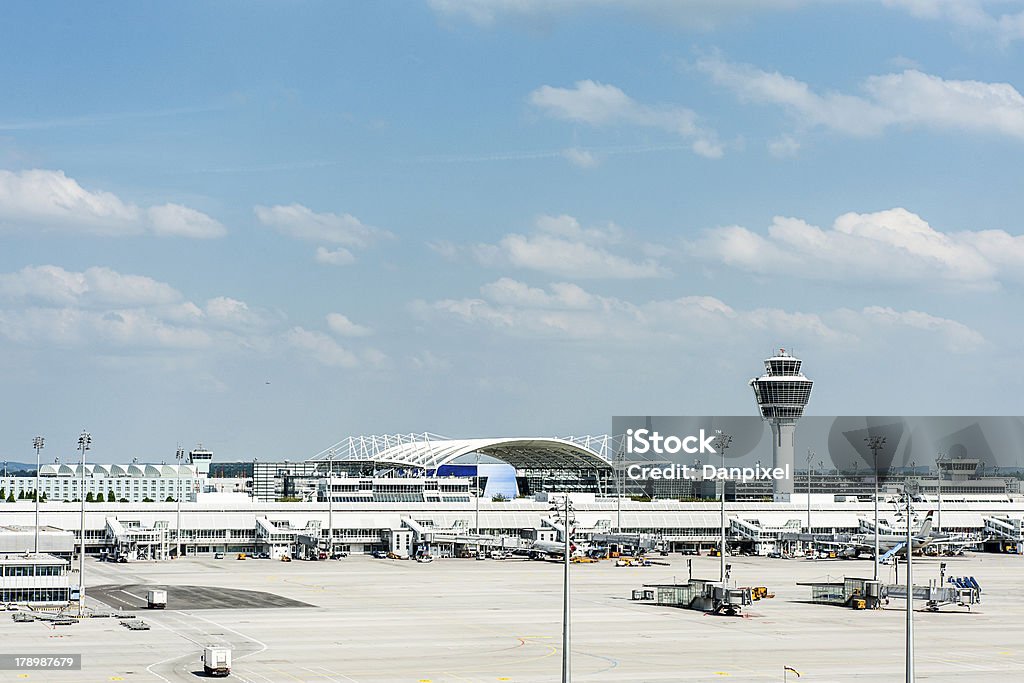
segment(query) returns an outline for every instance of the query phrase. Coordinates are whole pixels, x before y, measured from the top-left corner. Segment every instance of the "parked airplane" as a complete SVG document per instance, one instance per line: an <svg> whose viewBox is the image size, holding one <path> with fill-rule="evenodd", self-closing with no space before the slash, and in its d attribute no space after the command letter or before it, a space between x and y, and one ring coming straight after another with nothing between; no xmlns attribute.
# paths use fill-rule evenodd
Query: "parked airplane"
<svg viewBox="0 0 1024 683"><path fill-rule="evenodd" d="M861 553L874 554L874 534L856 534L845 539L834 536L814 536L815 546L823 546L832 550L839 556L845 558L857 558ZM945 534L941 535L932 531L933 520L932 519L933 511L929 511L926 515L920 530L912 536L912 549L915 554L921 554L925 548L941 546L958 546L961 552L964 546L971 545L977 541ZM906 551L906 533L879 533L878 542L880 556L903 555Z"/></svg>
<svg viewBox="0 0 1024 683"><path fill-rule="evenodd" d="M565 553L564 541L545 541L537 540L528 549L529 555L531 559L563 558ZM590 548L589 544L578 545L570 540L570 557L580 557L588 555Z"/></svg>

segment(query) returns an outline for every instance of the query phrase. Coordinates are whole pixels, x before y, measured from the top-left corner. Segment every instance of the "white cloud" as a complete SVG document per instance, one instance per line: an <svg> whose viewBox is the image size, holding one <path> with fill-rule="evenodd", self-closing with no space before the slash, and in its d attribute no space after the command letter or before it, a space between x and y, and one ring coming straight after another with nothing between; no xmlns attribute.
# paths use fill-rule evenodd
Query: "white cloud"
<svg viewBox="0 0 1024 683"><path fill-rule="evenodd" d="M272 322L272 317L267 314L251 309L247 303L230 297L220 296L207 301L203 312L208 323L214 326L230 329L245 330L254 330L264 327Z"/></svg>
<svg viewBox="0 0 1024 683"><path fill-rule="evenodd" d="M711 30L728 21L749 20L755 13L792 11L805 6L846 4L855 6L869 4L863 0L560 0L556 2L549 0L427 0L437 14L447 17L462 17L480 26L489 27L501 21L511 21L546 24L586 12L605 11L618 12L655 22L660 26L667 24L687 29ZM1017 0L873 0L886 6L902 9L916 18L946 21L957 31L993 37L1002 47L1024 37L1024 11L999 12L1000 6L1015 4Z"/></svg>
<svg viewBox="0 0 1024 683"><path fill-rule="evenodd" d="M591 152L587 150L576 148L570 148L563 150L563 157L577 167L586 169L596 167L600 162L598 158Z"/></svg>
<svg viewBox="0 0 1024 683"><path fill-rule="evenodd" d="M196 349L208 346L212 340L205 330L169 324L147 309L127 309L100 311L71 308L42 308L34 307L17 310L0 310L0 334L12 341L37 348L45 346L72 347L84 346L121 348L134 351L150 349Z"/></svg>
<svg viewBox="0 0 1024 683"><path fill-rule="evenodd" d="M986 5L1008 5L1007 0L883 0L884 4L906 10L915 17L934 20L946 20L959 30L965 30L993 37L1003 46L1024 37L1024 10L1013 13L994 14L986 9Z"/></svg>
<svg viewBox="0 0 1024 683"><path fill-rule="evenodd" d="M583 278L635 279L662 277L670 272L652 257L637 260L613 253L612 248L622 251L643 251L648 245L642 243L630 244L621 229L615 226L583 228L574 217L566 215L557 216L541 215L535 222L535 231L527 235L514 233L506 235L496 244L479 244L469 249L476 259L486 266L508 266L539 271L568 277Z"/></svg>
<svg viewBox="0 0 1024 683"><path fill-rule="evenodd" d="M1000 230L939 232L919 216L901 207L867 214L849 213L838 216L831 229L823 229L796 218L776 217L765 236L736 225L708 230L701 239L689 246L692 253L703 258L711 257L729 265L751 272L817 279L896 282L949 283L989 289L1002 279L1019 279L1024 262L1024 236L1010 234Z"/></svg>
<svg viewBox="0 0 1024 683"><path fill-rule="evenodd" d="M923 332L951 352L971 352L985 343L981 334L958 322L915 311L900 311L874 306L858 311L839 309L820 314L788 311L772 308L736 309L712 296L692 296L635 303L618 298L593 295L570 283L557 283L544 290L505 278L481 287L481 297L415 303L414 310L424 318L452 319L517 337L635 344L638 338L649 344L672 344L684 348L712 345L750 337L792 340L800 344L850 347L878 343L880 327L886 329L885 341Z"/></svg>
<svg viewBox="0 0 1024 683"><path fill-rule="evenodd" d="M317 262L329 265L342 266L354 263L355 257L350 248L366 248L379 241L394 238L391 232L365 224L357 218L347 213L317 213L300 204L270 206L255 206L254 212L261 223L295 239L341 245L332 250L322 246L318 247L314 257Z"/></svg>
<svg viewBox="0 0 1024 683"><path fill-rule="evenodd" d="M791 136L787 135L783 135L767 142L767 148L770 154L777 158L788 158L795 157L799 151L801 146L799 142Z"/></svg>
<svg viewBox="0 0 1024 683"><path fill-rule="evenodd" d="M577 285L570 283L553 283L550 287L550 292L543 289L532 287L511 278L505 277L481 287L481 293L489 300L499 304L535 308L591 309L598 304L598 299L588 293Z"/></svg>
<svg viewBox="0 0 1024 683"><path fill-rule="evenodd" d="M353 253L344 247L339 247L333 250L320 246L315 253L315 261L322 264L340 266L349 265L355 262L355 257Z"/></svg>
<svg viewBox="0 0 1024 683"><path fill-rule="evenodd" d="M202 307L184 299L183 295L168 284L145 276L120 273L108 268L94 267L78 272L51 265L25 267L17 272L0 274L0 335L12 341L38 348L49 345L90 348L100 350L109 348L129 352L158 349L185 350L260 345L250 336L260 332L271 319L253 310L244 302L226 297L212 298Z"/></svg>
<svg viewBox="0 0 1024 683"><path fill-rule="evenodd" d="M205 214L190 208L176 204L167 204L148 208L150 224L154 233L161 236L176 236L201 239L207 239L223 237L227 234L226 228L219 222Z"/></svg>
<svg viewBox="0 0 1024 683"><path fill-rule="evenodd" d="M224 226L204 213L176 204L167 204L144 209L122 200L110 192L85 190L77 181L58 170L35 169L18 172L0 170L0 229L74 233L107 236L135 235L150 232L157 235L207 238L223 236L226 232Z"/></svg>
<svg viewBox="0 0 1024 683"><path fill-rule="evenodd" d="M873 306L865 308L862 312L864 318L873 324L880 324L895 327L902 326L936 334L943 338L947 349L954 352L972 352L985 344L984 337L978 332L956 321L913 310L900 312L888 307Z"/></svg>
<svg viewBox="0 0 1024 683"><path fill-rule="evenodd" d="M691 148L697 154L710 158L719 158L724 153L713 132L700 126L695 112L685 107L665 105L648 105L637 102L618 87L589 80L577 81L574 88L561 88L544 85L530 93L529 98L531 104L552 118L586 124L597 127L617 125L629 125L654 128L666 131L692 141Z"/></svg>
<svg viewBox="0 0 1024 683"><path fill-rule="evenodd" d="M343 337L360 337L367 336L372 334L372 330L368 327L355 323L346 316L340 313L331 313L326 316L327 325L330 331L336 335Z"/></svg>
<svg viewBox="0 0 1024 683"><path fill-rule="evenodd" d="M304 353L323 365L344 368L354 368L361 365L359 358L356 354L344 348L326 334L307 330L301 327L295 327L285 334L285 341L292 347Z"/></svg>
<svg viewBox="0 0 1024 683"><path fill-rule="evenodd" d="M746 18L752 11L787 10L816 2L827 2L831 0L557 0L428 0L432 9L440 15L463 17L481 26L491 26L502 20L549 22L560 17L598 10L624 11L662 24L666 22L689 28L710 29L725 21Z"/></svg>
<svg viewBox="0 0 1024 683"><path fill-rule="evenodd" d="M438 356L430 351L426 350L411 356L410 361L413 367L419 370L430 372L446 372L451 369L452 365L448 359Z"/></svg>
<svg viewBox="0 0 1024 683"><path fill-rule="evenodd" d="M801 125L822 127L841 133L856 136L878 135L891 126L916 127L991 133L1024 139L1024 98L1011 84L964 80L948 80L912 69L897 73L869 77L862 84L863 96L833 92L817 93L806 83L777 72L769 72L750 65L729 63L717 57L707 57L698 61L696 65L717 83L733 90L742 100L781 106Z"/></svg>
<svg viewBox="0 0 1024 683"><path fill-rule="evenodd" d="M0 298L16 301L60 306L65 305L87 308L128 306L132 307L172 303L181 300L181 294L167 284L140 275L125 275L104 267L93 267L81 272L72 272L55 265L28 266L15 273L0 274Z"/></svg>
<svg viewBox="0 0 1024 683"><path fill-rule="evenodd" d="M133 234L141 232L138 209L108 192L91 192L84 189L73 179L68 177L61 171L35 169L16 173L0 169L0 224L15 227L26 225L39 225L55 229L79 230L96 234Z"/></svg>
<svg viewBox="0 0 1024 683"><path fill-rule="evenodd" d="M365 248L378 241L392 236L388 231L367 225L351 214L317 213L300 204L270 206L256 206L254 210L258 220L266 226L271 227L288 236L306 241L323 242L350 247Z"/></svg>
<svg viewBox="0 0 1024 683"><path fill-rule="evenodd" d="M429 248L447 261L454 261L458 259L462 251L461 247L447 240L440 240L436 241L429 241L426 243Z"/></svg>

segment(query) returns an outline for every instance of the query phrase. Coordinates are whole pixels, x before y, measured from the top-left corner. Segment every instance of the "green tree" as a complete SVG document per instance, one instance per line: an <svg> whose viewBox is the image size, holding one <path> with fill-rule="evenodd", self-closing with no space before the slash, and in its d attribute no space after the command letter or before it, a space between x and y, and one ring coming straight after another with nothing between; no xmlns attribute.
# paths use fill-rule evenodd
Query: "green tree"
<svg viewBox="0 0 1024 683"><path fill-rule="evenodd" d="M16 502L15 501L15 497L13 491L8 495L7 500L7 502L12 503Z"/></svg>
<svg viewBox="0 0 1024 683"><path fill-rule="evenodd" d="M173 496L167 496L167 499L166 497L165 502L175 502L175 500Z"/></svg>
<svg viewBox="0 0 1024 683"><path fill-rule="evenodd" d="M93 493L91 491L86 494L85 502L90 503L94 502L95 500Z"/></svg>
<svg viewBox="0 0 1024 683"><path fill-rule="evenodd" d="M0 487L0 499L6 499L7 495L6 490L5 488Z"/></svg>
<svg viewBox="0 0 1024 683"><path fill-rule="evenodd" d="M142 502L146 503L150 503L154 502L154 500L148 497L144 497Z"/></svg>

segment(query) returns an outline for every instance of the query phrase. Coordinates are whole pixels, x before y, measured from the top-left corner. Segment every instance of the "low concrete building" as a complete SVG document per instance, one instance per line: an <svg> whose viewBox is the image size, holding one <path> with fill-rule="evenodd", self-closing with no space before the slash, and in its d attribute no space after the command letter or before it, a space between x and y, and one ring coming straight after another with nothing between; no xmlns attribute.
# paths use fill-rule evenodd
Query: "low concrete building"
<svg viewBox="0 0 1024 683"><path fill-rule="evenodd" d="M0 554L0 603L22 603L32 605L54 605L67 604L70 598L69 587L68 561L52 555L40 553L41 554Z"/></svg>

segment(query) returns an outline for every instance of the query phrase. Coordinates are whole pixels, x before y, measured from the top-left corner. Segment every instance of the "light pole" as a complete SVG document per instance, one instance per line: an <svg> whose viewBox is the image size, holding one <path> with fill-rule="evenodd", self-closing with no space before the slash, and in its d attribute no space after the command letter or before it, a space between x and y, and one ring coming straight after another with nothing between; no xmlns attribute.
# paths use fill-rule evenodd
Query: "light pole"
<svg viewBox="0 0 1024 683"><path fill-rule="evenodd" d="M912 503L909 481L905 487L907 531L906 554L907 559L906 580L907 601L906 606L906 683L914 683L914 652L913 629L913 591L912 568L913 542Z"/></svg>
<svg viewBox="0 0 1024 683"><path fill-rule="evenodd" d="M726 549L726 522L725 499L725 478L720 476L722 484L720 499L720 529L721 533L720 544L720 580L725 588L726 576L726 565L725 561ZM732 436L721 432L719 433L715 440L715 445L721 456L722 470L718 473L723 475L725 467L725 452L731 444Z"/></svg>
<svg viewBox="0 0 1024 683"><path fill-rule="evenodd" d="M812 479L812 460L815 455L814 451L808 448L807 457L807 528L808 534L812 534L811 517L811 501Z"/></svg>
<svg viewBox="0 0 1024 683"><path fill-rule="evenodd" d="M176 461L178 462L177 473L176 518L176 532L175 536L176 544L176 556L180 559L182 552L181 538L182 534L181 529L181 496L182 492L181 471L181 464L184 457L184 449L179 446L176 452Z"/></svg>
<svg viewBox="0 0 1024 683"><path fill-rule="evenodd" d="M329 557L334 554L333 521L333 488L332 484L333 476L333 464L335 453L332 448L329 455L329 466L327 482L327 492L329 508L328 509L328 551Z"/></svg>
<svg viewBox="0 0 1024 683"><path fill-rule="evenodd" d="M618 468L616 479L616 533L621 535L621 504L623 491L622 490L624 482L624 473L625 445L621 445L617 454Z"/></svg>
<svg viewBox="0 0 1024 683"><path fill-rule="evenodd" d="M480 455L478 451L476 455L476 463L474 481L475 503L475 533L477 537L477 553L479 554L480 550L479 539L480 531L479 518L480 484L480 473L479 469L480 463Z"/></svg>
<svg viewBox="0 0 1024 683"><path fill-rule="evenodd" d="M90 434L83 430L78 439L78 447L81 453L81 469L80 478L81 482L80 493L81 508L80 517L80 543L79 566L79 615L83 612L85 604L85 594L84 561L86 549L85 532L85 493L86 451L90 449L92 440Z"/></svg>
<svg viewBox="0 0 1024 683"><path fill-rule="evenodd" d="M864 438L868 444L868 448L873 452L874 468L874 550L873 556L874 581L878 581L879 577L879 534L878 487L878 480L879 474L877 464L877 459L878 451L882 450L886 442L886 436L873 436Z"/></svg>
<svg viewBox="0 0 1024 683"><path fill-rule="evenodd" d="M942 466L942 462L944 454L940 452L937 455L936 463L937 467L937 508L936 531L937 533L941 532L942 526L941 518L942 502L942 485L943 481Z"/></svg>
<svg viewBox="0 0 1024 683"><path fill-rule="evenodd" d="M38 556L39 550L39 531L40 477L39 471L40 467L40 453L44 446L44 437L40 436L36 436L33 440L33 447L36 452L36 457L35 508L35 524L34 551Z"/></svg>
<svg viewBox="0 0 1024 683"><path fill-rule="evenodd" d="M572 509L569 493L564 492L564 510L561 515L562 519L564 548L563 549L563 628L562 649L563 653L562 670L562 683L571 683L571 659L570 596L570 563L571 555L570 532L573 520ZM557 515L557 504L554 508Z"/></svg>

